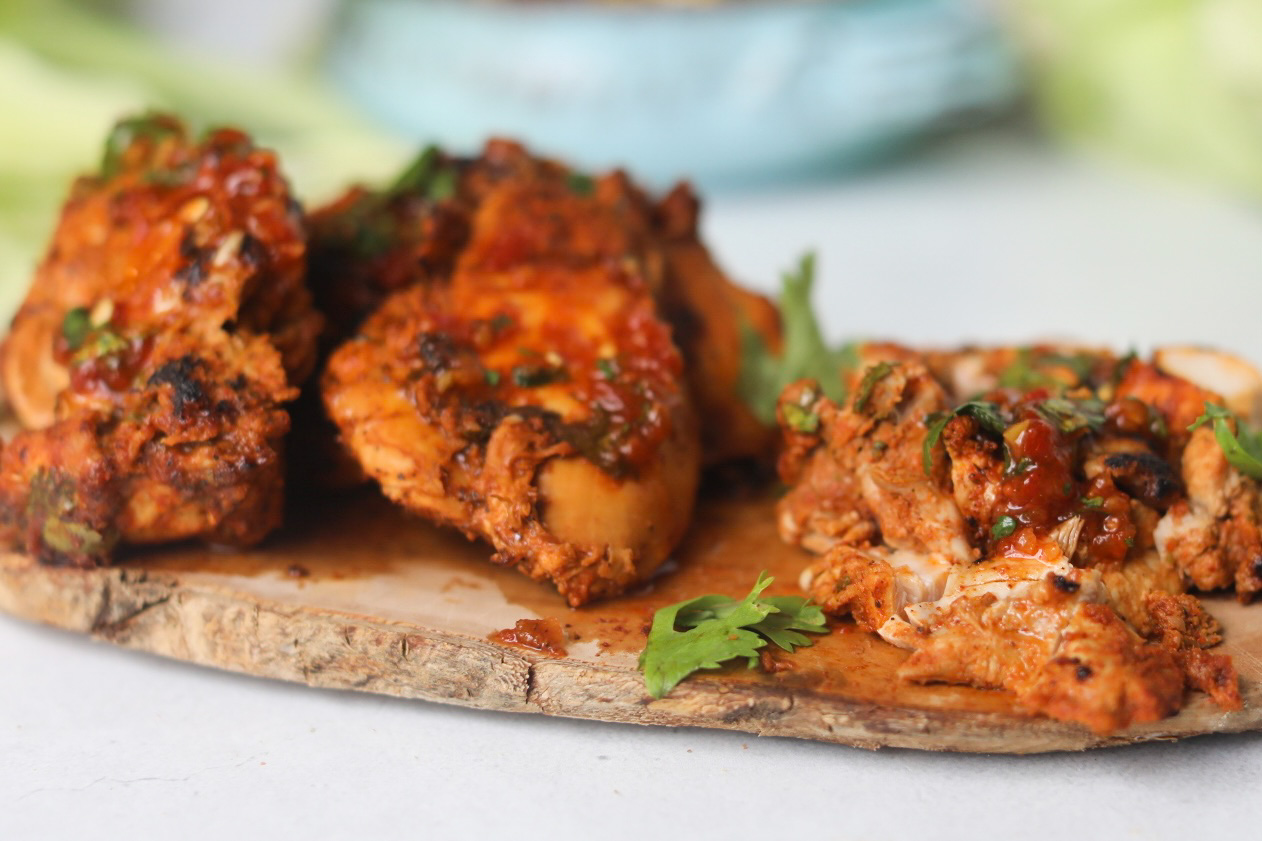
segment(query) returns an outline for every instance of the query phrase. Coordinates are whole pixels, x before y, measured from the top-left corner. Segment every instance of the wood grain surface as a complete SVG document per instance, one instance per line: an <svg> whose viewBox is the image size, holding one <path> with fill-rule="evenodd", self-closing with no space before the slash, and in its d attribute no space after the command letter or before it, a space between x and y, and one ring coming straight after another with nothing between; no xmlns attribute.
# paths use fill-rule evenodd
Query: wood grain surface
<svg viewBox="0 0 1262 841"><path fill-rule="evenodd" d="M770 499L760 495L703 502L687 542L665 572L639 591L610 602L573 610L545 586L488 563L488 548L408 518L368 493L318 505L296 505L287 530L256 550L228 552L191 545L137 553L118 566L88 571L43 567L20 555L0 555L0 608L13 615L90 635L96 639L177 659L258 676L488 709L654 725L711 727L861 746L1011 753L1055 751L1262 728L1262 605L1250 608L1222 598L1209 601L1242 676L1245 708L1226 714L1198 694L1178 716L1101 739L1082 728L1028 715L1006 693L957 687L904 685L893 676L905 653L844 622L811 647L778 658L773 674L740 666L696 675L657 702L648 697L635 665L652 612L664 604L714 591L743 597L762 568L778 577L769 593L792 593L807 556L775 538ZM535 618L556 618L566 636L565 656L553 656L491 641L492 633Z"/></svg>

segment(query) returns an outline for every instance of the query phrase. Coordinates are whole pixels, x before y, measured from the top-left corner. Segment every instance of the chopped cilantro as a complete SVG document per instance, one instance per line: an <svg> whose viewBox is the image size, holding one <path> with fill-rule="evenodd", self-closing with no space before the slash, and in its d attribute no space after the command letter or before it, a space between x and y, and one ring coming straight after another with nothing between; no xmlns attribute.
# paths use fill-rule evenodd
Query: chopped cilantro
<svg viewBox="0 0 1262 841"><path fill-rule="evenodd" d="M572 172L566 176L566 184L570 191L580 196L589 196L595 191L595 180L590 176L582 173Z"/></svg>
<svg viewBox="0 0 1262 841"><path fill-rule="evenodd" d="M493 387L498 386L501 380L501 376L498 371L487 369L484 373L485 380L487 384Z"/></svg>
<svg viewBox="0 0 1262 841"><path fill-rule="evenodd" d="M751 669L757 663L758 651L770 641L790 653L798 646L809 646L812 641L801 632L824 633L828 631L822 610L802 597L790 596L762 598L761 593L774 581L764 573L760 574L751 592L739 602L722 595L709 595L661 608L656 613L639 663L649 693L655 698L662 698L687 676L700 669L716 669L729 660L744 658Z"/></svg>
<svg viewBox="0 0 1262 841"><path fill-rule="evenodd" d="M1018 527L1018 523L1016 519L1009 515L1003 515L996 520L991 530L992 537L999 539L1006 538L1015 532Z"/></svg>
<svg viewBox="0 0 1262 841"><path fill-rule="evenodd" d="M92 327L89 311L86 307L77 307L68 311L62 320L61 333L69 350L76 351L82 347Z"/></svg>
<svg viewBox="0 0 1262 841"><path fill-rule="evenodd" d="M977 420L982 429L997 435L1002 436L1008 425L1008 421L1000 407L996 404L988 401L974 400L965 403L951 412L932 415L927 418L928 432L923 445L922 459L925 475L931 475L933 467L933 452L946 426L952 418L958 415L969 415Z"/></svg>
<svg viewBox="0 0 1262 841"><path fill-rule="evenodd" d="M407 168L399 175L387 190L387 195L396 195L408 193L420 195L433 201L441 201L452 197L456 192L458 184L457 174L454 168L444 160L444 156L437 146L431 145L425 147Z"/></svg>
<svg viewBox="0 0 1262 841"><path fill-rule="evenodd" d="M511 375L514 384L520 387L530 388L543 386L565 379L565 371L559 368L543 366L517 366L512 369Z"/></svg>
<svg viewBox="0 0 1262 841"><path fill-rule="evenodd" d="M1098 509L1103 508L1105 502L1103 498L1099 497L1084 497L1080 500L1083 506L1089 508Z"/></svg>
<svg viewBox="0 0 1262 841"><path fill-rule="evenodd" d="M1035 463L1030 457L1023 457L1015 462L1009 462L1006 472L1007 476L1020 476L1024 474L1035 467Z"/></svg>
<svg viewBox="0 0 1262 841"><path fill-rule="evenodd" d="M1094 431L1103 426L1105 419L1103 402L1095 398L1072 399L1063 397L1054 397L1040 402L1036 407L1040 414L1065 434L1071 434L1085 429Z"/></svg>
<svg viewBox="0 0 1262 841"><path fill-rule="evenodd" d="M1053 351L1041 351L1029 348L1020 348L1015 360L999 374L999 386L1006 388L1013 388L1025 391L1037 388L1046 388L1058 391L1088 381L1095 363L1095 357L1088 353L1061 354ZM1073 380L1069 380L1054 375L1067 368Z"/></svg>
<svg viewBox="0 0 1262 841"><path fill-rule="evenodd" d="M102 178L111 178L121 172L123 157L134 142L142 138L156 140L169 136L179 136L182 132L179 124L170 118L153 112L122 119L116 123L107 138L104 149L100 171Z"/></svg>
<svg viewBox="0 0 1262 841"><path fill-rule="evenodd" d="M786 386L800 379L815 379L825 395L836 401L844 400L846 393L843 373L858 366L857 350L853 344L833 349L827 345L811 306L811 296L815 275L815 259L812 253L802 257L796 271L786 272L782 277L782 290L779 302L784 338L782 352L777 355L768 347L761 334L749 324L742 325L742 362L737 391L755 416L764 423L774 423L778 398Z"/></svg>
<svg viewBox="0 0 1262 841"><path fill-rule="evenodd" d="M818 431L820 419L817 414L797 405L787 404L784 408L784 417L786 423L793 431L806 434L812 434Z"/></svg>
<svg viewBox="0 0 1262 841"><path fill-rule="evenodd" d="M612 358L601 358L597 360L597 367L603 375L606 380L613 380L618 376L619 370L616 359Z"/></svg>
<svg viewBox="0 0 1262 841"><path fill-rule="evenodd" d="M856 412L865 413L875 386L893 371L895 365L882 361L868 368L863 376L854 400L854 408Z"/></svg>

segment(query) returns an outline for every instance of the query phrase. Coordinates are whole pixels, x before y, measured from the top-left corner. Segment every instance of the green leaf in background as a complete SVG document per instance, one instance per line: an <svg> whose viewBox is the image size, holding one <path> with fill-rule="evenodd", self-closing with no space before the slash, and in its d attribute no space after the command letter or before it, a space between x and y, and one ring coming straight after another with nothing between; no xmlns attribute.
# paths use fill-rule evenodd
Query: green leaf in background
<svg viewBox="0 0 1262 841"><path fill-rule="evenodd" d="M800 378L816 379L826 396L838 402L846 397L844 373L858 366L856 345L848 344L832 350L826 343L811 305L811 295L815 278L815 256L810 252L802 257L796 270L783 274L779 304L784 336L783 348L779 356L773 353L756 330L749 326L743 327L742 366L738 387L743 399L758 419L767 424L775 423L777 401L784 388Z"/></svg>
<svg viewBox="0 0 1262 841"><path fill-rule="evenodd" d="M1047 125L1064 136L1169 169L1193 173L1255 195L1262 195L1262 3L1257 0L1006 0L1007 17L1028 46L1040 106Z"/></svg>
<svg viewBox="0 0 1262 841"><path fill-rule="evenodd" d="M120 116L164 109L185 118L194 129L231 124L252 133L261 145L277 149L298 195L306 202L324 201L354 179L382 180L404 163L413 147L373 126L311 77L301 73L279 74L235 68L212 60L199 60L171 52L141 34L65 0L0 0L0 195L0 317L7 319L22 296L74 177L98 169L102 142Z"/></svg>

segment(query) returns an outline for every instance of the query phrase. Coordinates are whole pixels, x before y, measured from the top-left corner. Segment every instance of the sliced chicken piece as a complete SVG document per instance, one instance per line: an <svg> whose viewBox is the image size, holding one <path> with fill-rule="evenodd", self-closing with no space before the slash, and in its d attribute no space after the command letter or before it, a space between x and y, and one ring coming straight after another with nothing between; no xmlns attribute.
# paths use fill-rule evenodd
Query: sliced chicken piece
<svg viewBox="0 0 1262 841"><path fill-rule="evenodd" d="M1155 366L1163 373L1184 379L1206 390L1223 396L1225 407L1251 423L1262 422L1262 373L1255 366L1234 355L1215 350L1185 346L1158 348L1154 356Z"/></svg>
<svg viewBox="0 0 1262 841"><path fill-rule="evenodd" d="M1001 445L987 437L979 435L979 425L975 418L967 416L956 416L949 421L943 430L942 441L949 459L951 486L954 499L969 529L970 535L976 545L984 545L987 537L986 532L997 517L997 509L1000 504L999 489L1004 474L1004 455Z"/></svg>
<svg viewBox="0 0 1262 841"><path fill-rule="evenodd" d="M801 586L824 611L835 616L851 614L860 628L878 633L894 618L901 617L907 605L933 601L941 597L954 564L941 556L925 556L905 551L892 552L882 547L856 547L838 543L802 574Z"/></svg>
<svg viewBox="0 0 1262 841"><path fill-rule="evenodd" d="M699 474L700 450L695 419L679 353L653 299L644 268L631 253L614 256L625 229L617 214L595 195L575 192L563 179L505 183L489 189L472 220L469 240L448 282L418 285L393 294L330 359L321 384L326 408L361 465L389 496L410 510L490 541L498 559L539 580L550 580L572 605L619 592L664 562L688 525Z"/></svg>
<svg viewBox="0 0 1262 841"><path fill-rule="evenodd" d="M5 389L24 427L0 455L0 531L6 541L49 563L84 565L107 563L115 545L197 538L236 545L255 544L280 524L282 509L284 437L290 424L285 405L298 394L294 386L312 370L321 322L304 284L305 235L300 214L272 153L257 148L240 131L217 130L196 141L172 118L150 115L121 122L109 139L101 174L76 182L50 246L2 350Z"/></svg>
<svg viewBox="0 0 1262 841"><path fill-rule="evenodd" d="M849 543L878 534L887 547L926 556L934 554L956 564L974 560L963 518L951 495L943 490L945 467L941 458L933 476L926 476L923 455L927 431L925 419L946 408L945 393L921 363L880 363L865 369L844 408L823 397L815 384L803 381L787 388L777 408L782 427L787 430L787 446L780 463L780 476L792 488L777 507L781 536L786 541L821 553L841 540Z"/></svg>
<svg viewBox="0 0 1262 841"><path fill-rule="evenodd" d="M902 678L919 682L946 682L1012 690L1022 704L1062 720L1077 721L1101 733L1167 716L1181 705L1183 677L1173 657L1157 646L1146 644L1103 600L1108 596L1098 573L1073 567L1050 542L1039 557L993 559L955 573L938 602L906 607L907 622L892 619L881 635L888 641L914 650L899 672Z"/></svg>
<svg viewBox="0 0 1262 841"><path fill-rule="evenodd" d="M1128 367L1116 390L1117 399L1134 398L1147 404L1160 413L1164 419L1169 435L1172 451L1178 453L1187 442L1189 437L1188 428L1203 414L1206 401L1221 405L1225 402L1220 395L1188 380L1162 372L1157 366L1135 360Z"/></svg>
<svg viewBox="0 0 1262 841"><path fill-rule="evenodd" d="M656 295L663 317L672 325L674 337L684 357L688 381L702 424L702 446L706 465L742 459L763 459L775 449L776 429L761 422L740 396L739 383L743 366L744 333L752 330L772 352L780 352L781 328L778 310L768 299L738 286L717 264L699 236L700 203L688 185L680 183L654 207L654 234L664 262L664 280Z"/></svg>
<svg viewBox="0 0 1262 841"><path fill-rule="evenodd" d="M1258 527L1262 512L1262 494L1256 481L1242 475L1230 466L1210 427L1202 427L1192 432L1182 456L1182 473L1188 497L1173 506L1157 525L1154 538L1161 556L1175 564L1193 585L1202 590L1212 590L1235 586L1238 599L1246 602L1262 589L1262 530Z"/></svg>

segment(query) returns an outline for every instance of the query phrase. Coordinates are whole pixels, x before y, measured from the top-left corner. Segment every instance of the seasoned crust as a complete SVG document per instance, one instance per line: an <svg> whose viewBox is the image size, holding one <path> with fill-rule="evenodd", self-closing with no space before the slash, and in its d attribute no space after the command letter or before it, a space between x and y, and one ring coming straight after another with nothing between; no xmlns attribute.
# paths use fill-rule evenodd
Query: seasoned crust
<svg viewBox="0 0 1262 841"><path fill-rule="evenodd" d="M177 121L157 115L123 121L109 140L102 174L77 181L49 248L3 347L4 386L25 428L0 454L0 499L5 539L46 561L84 565L109 561L113 545L197 538L242 546L257 542L279 524L282 506L284 437L290 423L283 406L297 394L293 384L312 370L320 321L304 285L305 238L301 218L272 153L255 148L241 132L220 129L194 142Z"/></svg>

